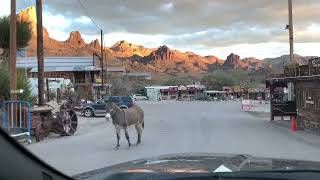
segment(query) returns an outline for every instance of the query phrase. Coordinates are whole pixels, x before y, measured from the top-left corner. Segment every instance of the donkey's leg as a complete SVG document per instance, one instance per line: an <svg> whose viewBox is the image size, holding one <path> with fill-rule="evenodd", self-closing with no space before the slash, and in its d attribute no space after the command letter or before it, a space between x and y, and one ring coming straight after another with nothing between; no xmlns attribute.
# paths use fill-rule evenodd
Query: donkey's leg
<svg viewBox="0 0 320 180"><path fill-rule="evenodd" d="M120 140L120 128L117 126L115 126L116 131L117 141L116 149L118 149L120 146L119 142Z"/></svg>
<svg viewBox="0 0 320 180"><path fill-rule="evenodd" d="M128 142L129 147L131 147L131 144L129 134L127 130L127 127L124 128L126 138Z"/></svg>
<svg viewBox="0 0 320 180"><path fill-rule="evenodd" d="M139 145L141 142L142 126L141 124L136 124L135 126L137 133L138 137L136 145Z"/></svg>

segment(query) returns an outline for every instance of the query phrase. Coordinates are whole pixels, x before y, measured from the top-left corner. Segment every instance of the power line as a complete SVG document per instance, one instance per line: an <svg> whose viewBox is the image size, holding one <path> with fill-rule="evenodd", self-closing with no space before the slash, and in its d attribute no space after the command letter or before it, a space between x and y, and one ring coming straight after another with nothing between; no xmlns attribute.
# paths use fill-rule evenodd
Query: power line
<svg viewBox="0 0 320 180"><path fill-rule="evenodd" d="M81 7L88 17L89 17L92 22L97 28L102 30L102 28L96 24L94 20L90 15L81 1L82 0L78 0L79 3Z"/></svg>

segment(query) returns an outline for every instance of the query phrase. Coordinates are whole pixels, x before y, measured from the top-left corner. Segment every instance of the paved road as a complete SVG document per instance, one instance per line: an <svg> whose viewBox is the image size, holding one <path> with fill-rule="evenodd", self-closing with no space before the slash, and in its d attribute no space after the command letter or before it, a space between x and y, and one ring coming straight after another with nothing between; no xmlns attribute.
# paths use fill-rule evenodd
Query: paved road
<svg viewBox="0 0 320 180"><path fill-rule="evenodd" d="M53 166L65 173L71 175L123 162L140 158L173 153L201 152L224 153L239 153L265 157L286 158L314 160L320 160L320 145L306 142L298 135L289 131L287 128L277 126L269 122L265 119L257 118L245 112L240 112L240 102L186 102L165 101L161 102L139 102L145 111L145 128L141 145L137 147L133 147L129 150L123 132L121 138L121 146L119 150L115 150L116 140L115 131L111 122L107 122L104 118L81 118L78 131L74 136L68 137L52 136L44 141L26 146L30 150ZM129 130L132 142L136 142L136 133L134 127Z"/></svg>

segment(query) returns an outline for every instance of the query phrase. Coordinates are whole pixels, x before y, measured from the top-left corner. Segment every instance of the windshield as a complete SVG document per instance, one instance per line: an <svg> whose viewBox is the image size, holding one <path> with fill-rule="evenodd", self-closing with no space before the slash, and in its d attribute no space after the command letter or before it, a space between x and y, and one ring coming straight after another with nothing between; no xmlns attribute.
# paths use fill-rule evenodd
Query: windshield
<svg viewBox="0 0 320 180"><path fill-rule="evenodd" d="M251 157L312 161L320 162L320 77L320 21L319 0L281 0L254 0L240 1L226 0L178 1L136 0L124 1L72 0L42 1L42 8L37 16L35 0L16 0L16 18L10 19L10 0L0 0L0 126L23 146L49 164L68 175L73 175L137 159L179 154L206 153L212 157L218 154L247 155ZM274 164L265 159L262 170L272 170ZM216 170L227 159L216 159ZM299 165L298 169L304 170L319 166ZM186 165L193 160L179 160ZM43 37L37 35L37 30L43 33ZM243 165L248 170L253 166Z"/></svg>

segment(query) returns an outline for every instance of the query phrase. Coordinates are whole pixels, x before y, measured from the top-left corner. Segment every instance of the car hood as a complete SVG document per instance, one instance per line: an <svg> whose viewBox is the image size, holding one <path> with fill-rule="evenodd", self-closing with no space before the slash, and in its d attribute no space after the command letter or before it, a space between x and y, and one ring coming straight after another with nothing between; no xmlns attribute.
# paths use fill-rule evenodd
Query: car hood
<svg viewBox="0 0 320 180"><path fill-rule="evenodd" d="M84 107L90 106L97 105L97 103L82 103L84 104L79 104Z"/></svg>
<svg viewBox="0 0 320 180"><path fill-rule="evenodd" d="M320 162L304 161L297 160L279 159L256 157L248 155L238 154L198 154L192 153L190 154L176 154L160 156L132 161L111 166L84 173L74 176L77 179L86 179L86 178L99 176L104 177L110 176L114 174L125 173L142 173L140 172L149 173L155 172L178 173L184 172L197 173L234 172L245 171L243 172L252 171L276 171L299 170L320 170Z"/></svg>

